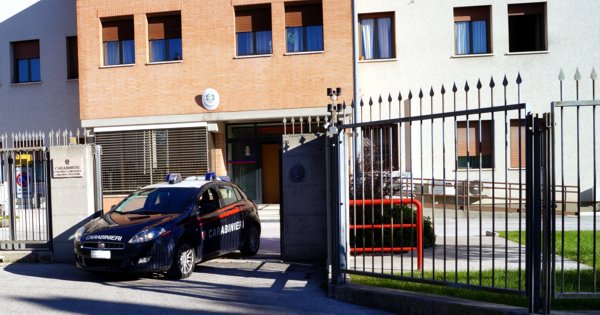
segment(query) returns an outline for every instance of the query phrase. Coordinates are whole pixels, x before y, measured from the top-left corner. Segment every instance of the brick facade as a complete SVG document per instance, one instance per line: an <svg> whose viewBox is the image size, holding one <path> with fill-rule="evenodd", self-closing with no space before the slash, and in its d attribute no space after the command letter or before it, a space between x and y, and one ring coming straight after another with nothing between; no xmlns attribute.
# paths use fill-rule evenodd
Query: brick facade
<svg viewBox="0 0 600 315"><path fill-rule="evenodd" d="M77 4L77 20L79 44L81 120L171 115L201 114L207 112L200 104L201 93L207 88L215 88L220 94L221 104L215 112L230 112L256 110L320 107L327 103L325 88L339 86L351 92L352 78L352 38L351 3L345 0L323 0L324 52L303 54L286 54L285 25L285 3L293 2L254 0L210 1L175 0L155 1L80 0ZM271 3L273 55L248 58L236 58L234 6L260 3ZM181 11L183 60L179 62L148 64L147 14L170 11ZM117 16L133 16L135 31L135 65L103 67L102 55L101 19Z"/></svg>

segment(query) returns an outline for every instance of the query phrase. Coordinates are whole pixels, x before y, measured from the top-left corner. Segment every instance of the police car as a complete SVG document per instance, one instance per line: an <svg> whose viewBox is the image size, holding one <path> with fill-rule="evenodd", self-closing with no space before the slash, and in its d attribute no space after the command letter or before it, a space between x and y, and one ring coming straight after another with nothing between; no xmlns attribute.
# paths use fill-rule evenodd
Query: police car
<svg viewBox="0 0 600 315"><path fill-rule="evenodd" d="M92 220L77 230L75 234L74 245L77 268L93 272L120 272L165 273L172 278L182 279L191 276L196 263L239 250L243 256L253 256L259 251L261 227L256 205L243 192L238 186L215 177L211 174L204 177L189 177L184 180L177 174L169 174L166 182L147 186L131 194L111 209L108 213Z"/></svg>

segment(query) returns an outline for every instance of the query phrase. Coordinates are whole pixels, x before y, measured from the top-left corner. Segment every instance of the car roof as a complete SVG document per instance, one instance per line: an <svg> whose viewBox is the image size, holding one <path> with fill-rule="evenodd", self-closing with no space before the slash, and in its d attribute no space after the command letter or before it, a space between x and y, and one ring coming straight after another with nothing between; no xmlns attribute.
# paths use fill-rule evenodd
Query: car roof
<svg viewBox="0 0 600 315"><path fill-rule="evenodd" d="M205 177L194 176L186 178L186 179L176 183L170 184L167 182L162 182L150 185L143 187L144 189L149 188L201 188L208 184L217 182L222 183L226 183L222 181L208 181L203 178Z"/></svg>

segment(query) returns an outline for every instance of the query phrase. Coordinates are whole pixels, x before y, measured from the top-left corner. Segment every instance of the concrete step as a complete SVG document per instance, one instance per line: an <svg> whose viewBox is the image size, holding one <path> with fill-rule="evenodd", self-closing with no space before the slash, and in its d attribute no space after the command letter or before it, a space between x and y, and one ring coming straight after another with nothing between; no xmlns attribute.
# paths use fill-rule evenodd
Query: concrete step
<svg viewBox="0 0 600 315"><path fill-rule="evenodd" d="M52 256L52 252L45 250L27 250L23 251L0 251L0 263L50 263L53 261Z"/></svg>

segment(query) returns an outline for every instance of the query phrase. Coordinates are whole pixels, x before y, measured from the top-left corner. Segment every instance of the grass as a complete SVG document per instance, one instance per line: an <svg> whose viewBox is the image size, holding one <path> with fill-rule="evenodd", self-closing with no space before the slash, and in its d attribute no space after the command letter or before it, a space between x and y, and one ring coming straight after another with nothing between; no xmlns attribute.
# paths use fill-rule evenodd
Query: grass
<svg viewBox="0 0 600 315"><path fill-rule="evenodd" d="M449 286L431 285L404 281L363 276L353 275L351 277L353 283L440 295L473 300L498 303L521 307L527 307L526 297L516 294L491 292L484 290L458 288ZM442 273L438 272L434 274L430 272L415 273L415 277L422 277L429 280L437 280L450 285L455 284L464 284L479 285L489 287L513 289L523 291L525 284L525 270L520 275L518 270L498 270L494 272L490 271L476 272L470 272L468 280L466 272L446 273L446 279ZM577 248L578 235L576 231L566 231L563 238L563 233L557 233L556 244L557 252L563 252L564 243L564 257L571 260L578 260L583 264L591 267L594 263L593 236L593 231L581 231L579 242L579 252ZM594 290L594 281L593 270L587 269L581 269L578 274L576 270L557 270L556 277L556 284L557 292L576 292L579 285L579 292L590 292ZM559 310L596 310L600 309L600 299L596 298L580 299L553 299L552 304L552 309ZM600 249L598 249L595 256L596 274L596 291L600 290ZM500 233L500 236L519 243L519 231L511 231L507 233ZM596 244L600 247L600 233L596 233ZM521 243L525 243L525 233L521 232ZM557 258L557 267L560 268L560 260Z"/></svg>

